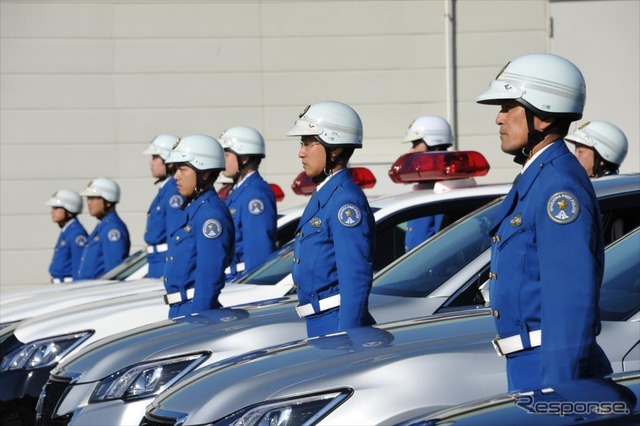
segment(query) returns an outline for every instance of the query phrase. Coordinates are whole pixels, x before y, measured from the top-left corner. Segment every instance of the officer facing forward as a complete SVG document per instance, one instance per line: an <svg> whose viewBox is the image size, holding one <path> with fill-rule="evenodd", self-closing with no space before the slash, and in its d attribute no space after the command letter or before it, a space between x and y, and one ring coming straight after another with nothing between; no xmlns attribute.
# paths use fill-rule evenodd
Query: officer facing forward
<svg viewBox="0 0 640 426"><path fill-rule="evenodd" d="M224 149L226 169L223 173L225 177L233 179L232 191L225 202L232 216L235 228L235 252L227 279L233 279L245 270L249 270L263 263L266 259L276 248L277 212L275 197L269 185L261 176L258 170L261 161L265 156L265 144L262 135L252 127L246 126L235 126L224 131L219 139Z"/></svg>
<svg viewBox="0 0 640 426"><path fill-rule="evenodd" d="M616 126L608 122L602 121L592 121L586 123L581 126L574 132L565 137L566 141L575 145L575 149L574 153L591 179L614 174L618 174L619 168L627 154L628 148L628 142L625 134Z"/></svg>
<svg viewBox="0 0 640 426"><path fill-rule="evenodd" d="M147 259L149 267L147 277L152 278L160 278L163 274L167 249L167 229L171 221L175 220L176 216L182 212L181 208L184 201L183 197L179 194L175 181L168 169L165 161L174 144L179 140L178 136L166 134L156 136L143 154L151 155L150 165L151 175L156 179L156 184L159 188L158 192L150 206L147 215L147 224L144 236L144 240L147 245Z"/></svg>
<svg viewBox="0 0 640 426"><path fill-rule="evenodd" d="M101 277L104 273L121 263L128 257L130 248L130 240L128 230L125 224L116 213L116 206L120 198L120 188L116 182L108 178L97 178L90 182L88 186L80 195L87 198L87 205L90 214L98 219L98 223L88 238L88 242L84 249L79 269L78 279L93 279Z"/></svg>
<svg viewBox="0 0 640 426"><path fill-rule="evenodd" d="M426 115L417 118L410 125L402 142L407 143L411 142L412 146L409 150L410 153L423 152L446 151L452 144L453 137L450 124L442 117L435 115ZM405 251L409 251L436 233L440 228L442 222L443 214L431 215L420 218L409 220L407 223L407 231L405 235Z"/></svg>
<svg viewBox="0 0 640 426"><path fill-rule="evenodd" d="M84 248L87 243L87 233L85 229L77 219L77 215L82 212L82 199L78 193L74 191L66 189L62 189L57 191L45 205L51 206L51 218L62 230L55 246L52 261L49 268L49 272L51 276L52 283L69 282L78 279L78 272L81 259Z"/></svg>
<svg viewBox="0 0 640 426"><path fill-rule="evenodd" d="M299 299L298 314L306 319L308 337L317 336L376 323L368 311L368 298L372 283L372 267L375 239L375 229L374 218L368 202L360 187L354 183L346 166L355 148L362 148L362 125L359 115L348 105L333 101L326 101L312 104L303 111L287 135L300 137L300 150L298 154L305 173L318 185L304 211L295 234L293 276Z"/></svg>
<svg viewBox="0 0 640 426"><path fill-rule="evenodd" d="M544 53L524 55L511 61L477 99L477 103L497 105L501 107L496 119L499 130L502 151L515 156L515 161L524 165L521 174L503 202L494 222L490 283L490 298L498 336L494 343L499 353L506 355L509 391L527 388L542 388L546 385L580 378L602 376L612 371L609 361L595 340L600 328L598 300L604 265L603 237L598 206L592 185L580 164L563 141L571 122L581 118L585 100L585 83L582 75L576 66L562 57Z"/></svg>
<svg viewBox="0 0 640 426"><path fill-rule="evenodd" d="M163 278L166 291L165 302L170 305L169 318L222 307L218 299L225 282L225 270L230 264L234 251L234 230L232 218L226 206L218 196L213 185L219 174L225 167L224 152L219 142L215 138L205 135L198 134L185 137L176 142L165 163L175 163L176 170L175 177L178 190L185 199L184 212L169 230L169 247Z"/></svg>

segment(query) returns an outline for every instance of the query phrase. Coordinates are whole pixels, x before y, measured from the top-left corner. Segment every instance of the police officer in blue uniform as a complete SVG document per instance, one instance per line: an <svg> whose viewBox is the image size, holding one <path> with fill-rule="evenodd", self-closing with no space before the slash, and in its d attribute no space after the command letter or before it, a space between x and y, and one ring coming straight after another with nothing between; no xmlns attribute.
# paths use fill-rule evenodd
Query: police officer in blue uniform
<svg viewBox="0 0 640 426"><path fill-rule="evenodd" d="M171 171L174 167L167 167L165 161L174 144L178 141L179 137L175 135L163 134L155 137L143 154L151 155L150 166L152 176L157 179L155 183L159 189L150 206L147 215L147 224L144 236L144 240L147 245L147 259L149 267L147 277L152 278L160 278L163 274L168 247L167 240L167 230L170 224L182 211L183 198L179 193Z"/></svg>
<svg viewBox="0 0 640 426"><path fill-rule="evenodd" d="M604 176L619 174L619 168L627 154L628 150L628 143L627 138L623 131L613 124L605 121L590 121L583 124L575 131L565 137L565 141L575 145L574 153L584 168L590 178L598 178Z"/></svg>
<svg viewBox="0 0 640 426"><path fill-rule="evenodd" d="M523 169L498 211L492 232L493 237L490 282L490 301L498 335L493 343L499 355L506 355L509 390L528 388L542 388L550 384L588 377L599 377L612 372L610 362L595 340L600 330L598 299L604 264L603 235L598 204L592 185L581 165L563 141L571 122L581 118L586 95L584 77L574 64L559 56L543 53L523 55L508 63L488 88L478 96L477 103L501 106L496 119L499 130L502 151L515 156L515 161L523 165Z"/></svg>
<svg viewBox="0 0 640 426"><path fill-rule="evenodd" d="M210 135L195 134L180 139L174 146L165 163L175 163L176 170L175 177L178 190L185 199L184 212L169 230L167 258L163 277L166 293L164 297L166 304L170 305L169 312L170 318L222 307L218 299L221 291L225 284L225 269L230 265L234 252L234 224L228 209L216 192L213 186L221 171L225 169L224 151L219 142Z"/></svg>
<svg viewBox="0 0 640 426"><path fill-rule="evenodd" d="M87 205L90 214L98 219L98 223L88 238L88 242L84 248L78 272L78 279L95 279L100 277L106 272L118 265L129 256L130 240L128 229L116 212L116 205L120 199L120 188L116 182L108 178L101 177L93 180L80 195L87 198Z"/></svg>
<svg viewBox="0 0 640 426"><path fill-rule="evenodd" d="M355 149L362 147L362 124L359 116L350 106L336 101L323 101L308 106L301 114L287 135L300 137L301 144L299 154L305 174L318 184L304 211L295 234L293 276L299 299L298 314L306 319L308 337L328 334L342 330L374 324L375 322L368 309L368 299L372 284L375 241L375 226L374 217L363 191L353 181L347 168L347 164Z"/></svg>
<svg viewBox="0 0 640 426"><path fill-rule="evenodd" d="M235 229L235 254L230 266L230 271L226 279L231 280L241 275L243 271L252 269L262 264L266 259L276 248L277 212L275 196L268 183L263 179L258 170L261 161L265 156L265 144L262 135L254 128L247 126L237 126L226 129L219 138L225 152L226 168L222 175L233 180L233 184L231 192L225 201L233 218Z"/></svg>
<svg viewBox="0 0 640 426"><path fill-rule="evenodd" d="M82 213L82 199L78 193L72 190L66 189L62 189L54 193L51 199L44 204L51 207L51 219L62 229L55 246L52 260L49 269L52 283L70 282L74 280L78 279L78 269L84 248L87 243L87 232L77 218L78 214Z"/></svg>
<svg viewBox="0 0 640 426"><path fill-rule="evenodd" d="M435 115L427 115L416 118L410 125L402 142L405 143L412 143L409 153L423 152L446 151L452 144L453 137L451 127L447 120L442 117ZM439 231L443 217L442 213L409 220L407 223L407 230L405 236L405 251L409 251Z"/></svg>

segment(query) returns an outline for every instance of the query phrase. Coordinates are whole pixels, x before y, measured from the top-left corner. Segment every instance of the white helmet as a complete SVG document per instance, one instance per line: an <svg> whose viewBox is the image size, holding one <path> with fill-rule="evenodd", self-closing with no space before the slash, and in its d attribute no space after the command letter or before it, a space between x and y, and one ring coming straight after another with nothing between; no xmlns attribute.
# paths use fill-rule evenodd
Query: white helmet
<svg viewBox="0 0 640 426"><path fill-rule="evenodd" d="M437 115L427 115L416 118L410 125L402 142L405 143L422 140L430 147L439 146L444 146L448 147L452 145L452 132L451 127L447 120Z"/></svg>
<svg viewBox="0 0 640 426"><path fill-rule="evenodd" d="M155 137L147 148L143 152L143 154L150 155L159 155L164 161L172 149L172 148L176 141L180 140L179 136L174 135L170 134L162 134Z"/></svg>
<svg viewBox="0 0 640 426"><path fill-rule="evenodd" d="M614 164L620 166L626 156L628 149L628 142L624 133L616 126L608 122L602 121L591 121L582 125L574 132L566 136L564 139L571 143L578 143L593 148L604 160Z"/></svg>
<svg viewBox="0 0 640 426"><path fill-rule="evenodd" d="M505 66L488 88L477 97L476 102L483 104L500 104L506 100L514 100L533 110L534 113L549 115L565 115L573 121L582 118L586 95L586 88L584 78L579 69L571 62L559 56L546 53L533 53L516 58Z"/></svg>
<svg viewBox="0 0 640 426"><path fill-rule="evenodd" d="M75 191L67 189L61 189L52 195L51 199L45 203L46 206L55 207L60 207L66 210L71 213L78 214L82 212L83 204L81 196Z"/></svg>
<svg viewBox="0 0 640 426"><path fill-rule="evenodd" d="M223 149L218 140L210 136L202 134L194 134L179 139L174 145L172 150L165 161L167 163L188 163L195 169L199 171L218 170L225 170L225 157Z"/></svg>
<svg viewBox="0 0 640 426"><path fill-rule="evenodd" d="M219 140L223 148L232 152L237 155L251 155L265 157L265 143L261 134L255 129L249 126L236 126L227 129L220 135Z"/></svg>
<svg viewBox="0 0 640 426"><path fill-rule="evenodd" d="M86 197L100 197L107 201L115 203L119 202L120 196L120 189L118 184L114 181L108 178L97 178L90 182L87 187L80 195Z"/></svg>
<svg viewBox="0 0 640 426"><path fill-rule="evenodd" d="M287 136L318 136L321 141L330 146L353 146L360 149L362 145L363 132L361 119L354 109L343 103L335 101L322 101L308 106L299 114L299 118L291 129L287 132Z"/></svg>

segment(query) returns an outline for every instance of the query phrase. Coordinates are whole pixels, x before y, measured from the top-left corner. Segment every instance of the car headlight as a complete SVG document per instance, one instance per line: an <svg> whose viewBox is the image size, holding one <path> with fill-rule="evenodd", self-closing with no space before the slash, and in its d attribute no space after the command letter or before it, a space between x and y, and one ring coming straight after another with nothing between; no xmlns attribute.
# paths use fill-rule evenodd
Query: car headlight
<svg viewBox="0 0 640 426"><path fill-rule="evenodd" d="M207 354L201 353L139 364L127 367L101 380L90 397L89 403L108 401L116 399L131 400L152 396L157 394L170 386L206 359Z"/></svg>
<svg viewBox="0 0 640 426"><path fill-rule="evenodd" d="M5 356L0 365L0 372L22 369L29 370L49 366L57 362L93 334L93 331L84 331L71 334L38 340L25 344Z"/></svg>
<svg viewBox="0 0 640 426"><path fill-rule="evenodd" d="M220 420L209 425L213 426L281 426L306 425L314 424L332 411L350 396L352 392L345 389L322 394L312 395L277 401L266 402L244 408Z"/></svg>

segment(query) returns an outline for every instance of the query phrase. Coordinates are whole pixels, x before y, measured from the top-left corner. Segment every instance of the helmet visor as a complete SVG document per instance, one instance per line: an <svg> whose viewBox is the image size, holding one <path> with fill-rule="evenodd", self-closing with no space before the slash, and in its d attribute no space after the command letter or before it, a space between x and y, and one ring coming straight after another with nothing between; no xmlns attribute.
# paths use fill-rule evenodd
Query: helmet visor
<svg viewBox="0 0 640 426"><path fill-rule="evenodd" d="M288 130L287 136L315 136L323 134L324 129L316 123L307 120L299 119L295 123L293 127Z"/></svg>
<svg viewBox="0 0 640 426"><path fill-rule="evenodd" d="M165 160L165 163L175 163L190 162L195 160L195 155L190 152L183 152L174 150L170 152Z"/></svg>
<svg viewBox="0 0 640 426"><path fill-rule="evenodd" d="M489 87L476 98L476 103L487 104L500 104L505 100L513 100L521 98L523 94L522 88L516 86L505 80L493 80Z"/></svg>

